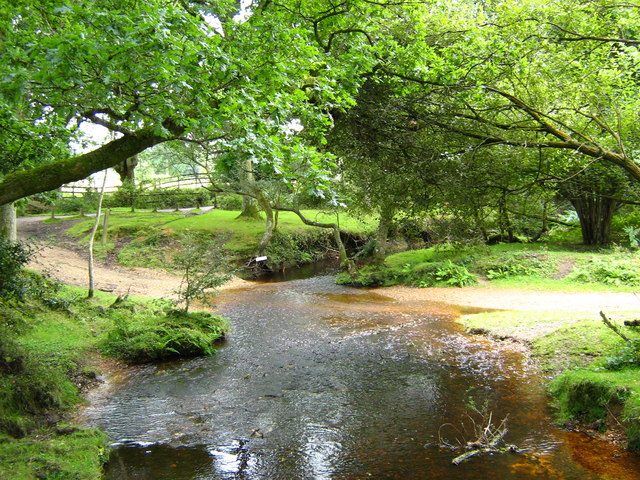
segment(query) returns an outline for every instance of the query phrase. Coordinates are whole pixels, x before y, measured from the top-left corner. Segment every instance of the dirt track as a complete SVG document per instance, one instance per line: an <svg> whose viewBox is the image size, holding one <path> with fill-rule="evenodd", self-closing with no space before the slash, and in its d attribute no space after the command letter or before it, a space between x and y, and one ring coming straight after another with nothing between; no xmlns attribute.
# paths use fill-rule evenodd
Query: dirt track
<svg viewBox="0 0 640 480"><path fill-rule="evenodd" d="M55 279L63 283L76 286L88 286L88 252L79 252L59 245L63 244L61 226L68 229L69 223L44 225L41 221L44 217L28 217L19 219L19 237L23 239L33 239L45 245L39 252L34 260L27 266L31 269L51 275ZM95 261L94 268L96 289L121 294L127 294L137 296L172 298L180 283L180 277L164 271L144 268L127 268L119 266L107 265ZM238 278L235 279L228 283L223 288L233 288L248 283Z"/></svg>

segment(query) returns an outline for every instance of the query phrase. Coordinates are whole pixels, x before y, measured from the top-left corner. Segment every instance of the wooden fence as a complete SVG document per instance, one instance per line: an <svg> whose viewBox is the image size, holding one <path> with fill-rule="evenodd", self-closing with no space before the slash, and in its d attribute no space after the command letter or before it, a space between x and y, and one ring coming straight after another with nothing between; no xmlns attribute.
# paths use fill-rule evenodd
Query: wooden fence
<svg viewBox="0 0 640 480"><path fill-rule="evenodd" d="M144 180L136 183L136 186L143 191L163 189L169 190L172 189L192 189L204 187L210 184L209 178L205 175L195 175L189 175L161 178L150 180ZM60 187L60 191L64 194L73 196L82 195L89 191L94 192L99 191L101 187L73 184L67 184ZM112 193L118 190L119 186L115 185L105 187L105 193Z"/></svg>

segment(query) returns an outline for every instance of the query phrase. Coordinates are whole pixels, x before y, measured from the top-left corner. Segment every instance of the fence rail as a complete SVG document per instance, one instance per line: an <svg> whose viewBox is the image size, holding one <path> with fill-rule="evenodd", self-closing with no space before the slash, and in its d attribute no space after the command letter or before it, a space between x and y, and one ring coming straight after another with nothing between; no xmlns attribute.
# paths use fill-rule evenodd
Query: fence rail
<svg viewBox="0 0 640 480"><path fill-rule="evenodd" d="M183 176L178 176L139 181L136 185L141 191L150 190L164 189L199 188L204 187L210 184L209 178L205 175L187 175ZM78 195L82 195L88 192L94 192L99 191L99 187L94 186L70 184L67 184L60 187L60 191L64 194ZM107 186L104 193L112 193L117 191L120 186Z"/></svg>

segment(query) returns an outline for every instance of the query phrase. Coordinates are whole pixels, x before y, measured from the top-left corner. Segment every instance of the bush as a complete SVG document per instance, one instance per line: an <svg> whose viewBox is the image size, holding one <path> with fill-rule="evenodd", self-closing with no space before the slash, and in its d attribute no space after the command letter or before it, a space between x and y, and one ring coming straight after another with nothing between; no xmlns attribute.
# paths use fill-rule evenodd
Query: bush
<svg viewBox="0 0 640 480"><path fill-rule="evenodd" d="M472 285L477 283L477 278L467 270L465 266L454 264L451 260L447 260L444 265L442 265L435 271L435 278L437 282L443 282L451 286L462 287Z"/></svg>
<svg viewBox="0 0 640 480"><path fill-rule="evenodd" d="M525 252L517 252L496 258L492 258L487 261L482 261L478 262L478 268L489 280L502 279L517 276L534 276L544 273L551 268L545 263L546 259L544 255Z"/></svg>
<svg viewBox="0 0 640 480"><path fill-rule="evenodd" d="M587 283L601 283L618 286L640 286L640 263L632 256L630 260L610 258L605 261L595 257L587 263L583 265L575 267L573 271L567 276L568 279Z"/></svg>
<svg viewBox="0 0 640 480"><path fill-rule="evenodd" d="M197 234L187 231L182 237L180 242L181 248L179 252L174 255L171 264L176 269L183 275L179 289L175 292L184 306L185 314L189 309L191 303L195 300L207 300L207 296L212 294L212 290L230 280L231 276L222 271L226 264L226 260L221 242L214 238L204 235Z"/></svg>
<svg viewBox="0 0 640 480"><path fill-rule="evenodd" d="M34 251L32 247L27 244L19 242L13 242L6 240L0 240L0 296L7 297L15 297L22 299L25 295L28 283L26 278L22 273L23 266L28 263L32 256Z"/></svg>
<svg viewBox="0 0 640 480"><path fill-rule="evenodd" d="M625 344L618 354L610 357L607 357L604 365L607 370L620 370L626 367L640 367L640 340L635 340Z"/></svg>
<svg viewBox="0 0 640 480"><path fill-rule="evenodd" d="M394 285L401 282L393 275L391 270L385 267L370 267L366 266L352 274L348 272L341 272L336 278L336 283L342 285L349 285L359 287L365 287L388 286Z"/></svg>
<svg viewBox="0 0 640 480"><path fill-rule="evenodd" d="M228 324L223 317L203 312L189 314L177 311L173 311L162 317L157 317L139 314L133 316L123 312L115 316L115 325L108 333L106 339L101 346L103 353L132 363L138 363L162 360L177 357L188 357L214 354L214 342L223 337L228 328Z"/></svg>
<svg viewBox="0 0 640 480"><path fill-rule="evenodd" d="M230 194L217 194L215 198L215 203L218 208L224 210L241 210L242 206L242 198L240 195Z"/></svg>
<svg viewBox="0 0 640 480"><path fill-rule="evenodd" d="M133 204L135 208L144 209L172 209L204 206L212 203L211 193L204 188L194 189L145 189L140 186L130 186L126 187L122 187L116 192L105 197L105 208L124 207L128 208Z"/></svg>
<svg viewBox="0 0 640 480"><path fill-rule="evenodd" d="M316 229L302 233L286 233L276 230L273 235L265 253L268 258L267 263L272 270L281 270L295 266L315 261L319 259L330 244L331 229Z"/></svg>
<svg viewBox="0 0 640 480"><path fill-rule="evenodd" d="M556 399L563 420L577 420L584 423L590 423L606 420L609 406L612 402L622 404L629 397L629 391L611 384L595 373L585 371L576 370L565 372L554 379L550 386L551 393Z"/></svg>

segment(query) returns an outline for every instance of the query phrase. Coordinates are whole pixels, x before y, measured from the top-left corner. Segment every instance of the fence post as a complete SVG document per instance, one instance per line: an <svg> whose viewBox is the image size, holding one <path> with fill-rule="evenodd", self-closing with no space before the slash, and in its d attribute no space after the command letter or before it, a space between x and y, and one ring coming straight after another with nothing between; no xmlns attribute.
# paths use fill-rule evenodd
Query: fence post
<svg viewBox="0 0 640 480"><path fill-rule="evenodd" d="M105 212L104 219L102 235L102 245L106 247L107 241L107 236L108 228L110 213L111 209L107 209Z"/></svg>

